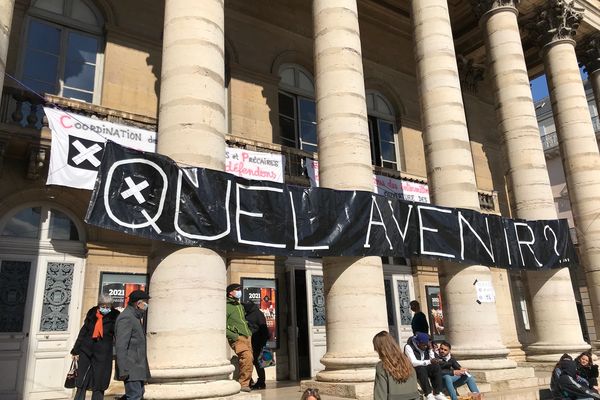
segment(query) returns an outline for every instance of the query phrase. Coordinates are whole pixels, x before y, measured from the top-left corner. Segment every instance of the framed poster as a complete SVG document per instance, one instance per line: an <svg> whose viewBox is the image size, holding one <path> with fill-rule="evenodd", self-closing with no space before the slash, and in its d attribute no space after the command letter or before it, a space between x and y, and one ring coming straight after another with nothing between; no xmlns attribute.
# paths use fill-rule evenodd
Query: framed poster
<svg viewBox="0 0 600 400"><path fill-rule="evenodd" d="M146 291L148 284L148 274L121 273L101 272L100 285L100 294L110 295L113 300L113 306L118 310L122 312L127 305L129 294L136 290L141 290Z"/></svg>
<svg viewBox="0 0 600 400"><path fill-rule="evenodd" d="M434 341L441 340L445 340L445 332L444 334L445 323L443 311L443 304L439 286L426 286L427 307L428 311L428 318L430 329L430 333Z"/></svg>
<svg viewBox="0 0 600 400"><path fill-rule="evenodd" d="M246 278L241 278L242 292L242 302L252 302L256 304L265 316L269 333L269 338L267 344L269 348L274 349L278 348L278 342L279 338L278 331L277 293L277 286L276 279Z"/></svg>

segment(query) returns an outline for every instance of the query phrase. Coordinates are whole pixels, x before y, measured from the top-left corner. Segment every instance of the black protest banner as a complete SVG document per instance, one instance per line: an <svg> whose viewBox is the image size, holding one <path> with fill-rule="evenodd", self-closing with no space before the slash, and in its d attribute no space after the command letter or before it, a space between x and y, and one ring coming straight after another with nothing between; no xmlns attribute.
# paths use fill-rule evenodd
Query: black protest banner
<svg viewBox="0 0 600 400"><path fill-rule="evenodd" d="M251 181L223 172L200 168L180 168L170 158L157 154L140 152L109 142L106 146L98 177L86 218L89 224L155 240L166 241L185 246L202 246L222 251L304 257L345 256L361 256L430 257L463 263L536 270L576 264L576 259L566 220L530 221L514 220L463 209L443 207L388 198L369 192L300 187L263 181Z"/></svg>

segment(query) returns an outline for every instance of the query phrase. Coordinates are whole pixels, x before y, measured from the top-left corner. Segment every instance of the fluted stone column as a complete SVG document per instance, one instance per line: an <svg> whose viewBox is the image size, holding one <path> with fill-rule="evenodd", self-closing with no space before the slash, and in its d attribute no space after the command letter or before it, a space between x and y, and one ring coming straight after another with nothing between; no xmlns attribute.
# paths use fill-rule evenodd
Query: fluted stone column
<svg viewBox="0 0 600 400"><path fill-rule="evenodd" d="M494 88L498 129L501 135L509 169L508 173L514 198L513 208L517 218L534 220L557 219L543 148L541 142L517 20L518 13L514 0L478 0L477 4L485 37L487 56ZM527 351L527 360L538 360L542 358L558 359L557 353L576 352L585 347L583 340L568 268L558 270L527 272L527 278L532 300L532 315L537 340Z"/></svg>
<svg viewBox="0 0 600 400"><path fill-rule="evenodd" d="M145 399L186 399L225 398L239 392L240 384L228 378L233 369L227 357L227 343L225 337L226 266L222 256L210 249L177 247L155 242L152 260L156 267L152 274L150 283L151 297L148 318L148 353L153 382L146 389ZM224 5L222 0L165 0L163 51L157 152L169 156L182 165L190 165L224 170L225 142L224 39Z"/></svg>
<svg viewBox="0 0 600 400"><path fill-rule="evenodd" d="M2 94L5 70L6 69L6 65L9 42L12 21L14 6L14 0L0 0L0 95Z"/></svg>
<svg viewBox="0 0 600 400"><path fill-rule="evenodd" d="M320 179L321 186L341 190L373 190L373 180L360 38L356 0L313 0L315 80ZM374 378L374 367L379 358L373 349L372 339L375 334L387 328L386 306L381 258L377 257L330 257L323 260L326 308L327 352L321 360L326 369L317 374L317 381L325 384L321 388L330 388L329 392L356 398L372 393L372 383L360 385L356 382L372 382Z"/></svg>
<svg viewBox="0 0 600 400"><path fill-rule="evenodd" d="M551 0L545 9L539 11L540 19L535 25L538 43L542 49L543 57L559 144L570 199L581 251L583 265L591 272L588 276L593 279L600 264L600 220L597 213L600 208L600 156L575 52L573 36L582 18L582 11L563 1ZM556 339L548 336L545 343L536 343L540 350L553 344L567 341L566 337ZM571 335L573 346L582 344L581 331L576 329L576 334ZM551 304L544 306L540 303L540 308L550 314L557 313L557 305ZM564 326L554 332L569 332L568 326ZM598 299L598 293L590 294ZM556 348L556 352L562 352L562 348Z"/></svg>
<svg viewBox="0 0 600 400"><path fill-rule="evenodd" d="M452 207L461 207L479 211L479 201L456 59L448 9L447 0L412 0L411 5L415 45L415 55L421 107L422 126L430 194L434 204ZM489 268L478 265L461 265L447 262L439 267L440 284L444 301L444 312L447 317L446 333L452 345L453 352L465 366L476 369L495 369L516 367L515 362L507 359L508 349L502 344L495 303L478 304L474 281L493 281Z"/></svg>

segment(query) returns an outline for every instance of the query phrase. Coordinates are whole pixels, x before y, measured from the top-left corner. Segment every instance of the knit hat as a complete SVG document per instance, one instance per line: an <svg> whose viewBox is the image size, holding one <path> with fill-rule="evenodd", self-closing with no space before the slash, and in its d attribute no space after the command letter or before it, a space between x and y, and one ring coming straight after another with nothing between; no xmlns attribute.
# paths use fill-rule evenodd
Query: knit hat
<svg viewBox="0 0 600 400"><path fill-rule="evenodd" d="M228 285L226 289L226 293L230 293L233 290L240 289L241 287L241 285L236 283L231 283L233 284Z"/></svg>
<svg viewBox="0 0 600 400"><path fill-rule="evenodd" d="M150 299L149 298L151 297L144 291L140 290L136 290L132 292L131 292L129 296L129 303L133 304L140 300Z"/></svg>
<svg viewBox="0 0 600 400"><path fill-rule="evenodd" d="M430 338L428 334L422 332L418 332L415 336L415 341L418 343L428 343Z"/></svg>

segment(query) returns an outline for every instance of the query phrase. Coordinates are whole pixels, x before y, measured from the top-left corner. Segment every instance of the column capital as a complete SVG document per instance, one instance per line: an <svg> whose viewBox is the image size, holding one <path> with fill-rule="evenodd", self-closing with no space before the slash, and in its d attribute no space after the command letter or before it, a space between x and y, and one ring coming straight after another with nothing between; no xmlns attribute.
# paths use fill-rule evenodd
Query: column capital
<svg viewBox="0 0 600 400"><path fill-rule="evenodd" d="M576 6L574 0L549 0L544 6L540 7L536 13L537 18L532 20L525 24L525 28L529 31L531 36L535 42L540 48L557 41L574 38L583 18L584 9Z"/></svg>
<svg viewBox="0 0 600 400"><path fill-rule="evenodd" d="M587 73L590 74L600 69L600 32L596 32L590 36L590 38L584 41L578 45L576 49L578 60L584 67Z"/></svg>
<svg viewBox="0 0 600 400"><path fill-rule="evenodd" d="M514 7L516 12L516 7L520 0L471 0L473 10L478 18L479 19L484 15L490 11L494 10L501 7Z"/></svg>
<svg viewBox="0 0 600 400"><path fill-rule="evenodd" d="M460 54L457 54L457 63L461 87L465 91L476 94L479 82L484 81L485 70L485 66L482 64L475 63L473 59L470 59Z"/></svg>

